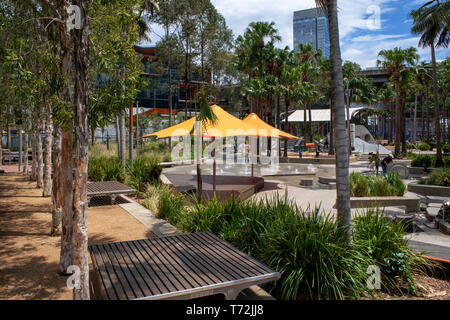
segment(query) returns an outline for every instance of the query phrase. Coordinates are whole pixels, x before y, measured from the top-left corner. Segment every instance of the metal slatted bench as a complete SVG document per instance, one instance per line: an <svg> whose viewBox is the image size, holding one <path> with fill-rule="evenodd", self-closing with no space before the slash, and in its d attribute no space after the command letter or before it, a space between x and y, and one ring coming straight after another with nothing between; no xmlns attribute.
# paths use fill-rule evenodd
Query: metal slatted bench
<svg viewBox="0 0 450 320"><path fill-rule="evenodd" d="M242 290L252 286L280 279L280 274L235 248L226 242L209 232L195 233L131 241L90 245L89 250L92 262L93 272L91 287L96 299L128 300L155 299L190 299L219 294L223 294L226 300L235 299Z"/></svg>
<svg viewBox="0 0 450 320"><path fill-rule="evenodd" d="M121 194L128 194L133 193L137 190L131 188L126 185L116 181L103 181L99 182L91 182L87 183L87 200L89 201L92 197L97 196L111 196L111 202L113 205L117 196Z"/></svg>

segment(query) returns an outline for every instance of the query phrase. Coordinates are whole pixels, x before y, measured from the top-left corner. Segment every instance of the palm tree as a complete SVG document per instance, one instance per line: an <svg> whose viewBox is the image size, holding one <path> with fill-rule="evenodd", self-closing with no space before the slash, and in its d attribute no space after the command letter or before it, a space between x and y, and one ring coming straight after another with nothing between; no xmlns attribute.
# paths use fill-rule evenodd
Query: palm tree
<svg viewBox="0 0 450 320"><path fill-rule="evenodd" d="M338 225L346 230L347 240L351 242L351 216L350 205L349 172L348 139L345 118L345 109L342 64L339 39L338 19L337 10L337 0L316 0L317 5L326 10L328 17L330 44L330 54L333 96L332 94L336 153L336 181L337 197L336 201L337 207L337 219Z"/></svg>
<svg viewBox="0 0 450 320"><path fill-rule="evenodd" d="M321 63L321 58L322 54L320 48L319 50L315 50L311 43L304 44L300 43L299 46L299 50L297 54L297 58L299 61L300 66L303 75L302 80L309 89L309 90L304 92L303 99L302 100L304 104L304 135L308 137L307 141L312 142L312 128L311 105L314 102L318 99L318 93L315 89L314 83L322 72ZM307 109L309 113L309 126L307 131L306 127L306 113Z"/></svg>
<svg viewBox="0 0 450 320"><path fill-rule="evenodd" d="M381 50L378 55L382 59L377 61L377 65L385 69L393 78L395 85L395 91L396 95L395 102L395 115L396 113L395 122L395 147L394 156L397 158L401 158L401 152L400 148L401 140L401 129L402 119L405 115L401 113L400 96L400 80L401 72L406 69L411 65L413 65L418 60L417 49L413 47L406 49L402 49L397 47L391 50Z"/></svg>
<svg viewBox="0 0 450 320"><path fill-rule="evenodd" d="M378 99L383 102L386 108L389 123L388 124L388 141L390 142L392 141L393 121L394 118L391 106L392 102L395 98L395 92L388 86L387 88L383 88L378 91Z"/></svg>
<svg viewBox="0 0 450 320"><path fill-rule="evenodd" d="M200 91L200 98L199 113L196 118L194 129L196 131L197 139L197 145L195 150L197 158L197 193L198 201L201 202L202 200L202 190L201 165L200 163L201 159L201 149L202 151L201 138L202 132L208 123L214 123L216 120L216 116L213 111L208 102L203 84ZM215 181L214 180L213 187L215 191ZM214 179L215 180L215 175L214 173Z"/></svg>
<svg viewBox="0 0 450 320"><path fill-rule="evenodd" d="M238 58L241 58L241 67L247 70L252 70L250 74L250 81L251 79L251 75L256 76L263 77L264 70L263 55L263 50L268 44L271 45L281 40L278 30L274 27L276 23L272 22L252 22L246 30L243 37L238 37L237 43L240 49L238 52ZM257 109L261 109L261 102L259 98ZM242 57L244 52L247 57Z"/></svg>
<svg viewBox="0 0 450 320"><path fill-rule="evenodd" d="M435 51L435 47L448 47L450 36L450 1L446 1L442 2L438 0L433 0L428 2L417 10L411 11L410 15L414 20L414 24L411 30L414 34L422 34L418 44L423 47L429 46L431 50L432 71L434 102L435 125L436 143L437 150L436 157L436 166L442 166L443 162L442 159L441 140L440 123L439 100Z"/></svg>

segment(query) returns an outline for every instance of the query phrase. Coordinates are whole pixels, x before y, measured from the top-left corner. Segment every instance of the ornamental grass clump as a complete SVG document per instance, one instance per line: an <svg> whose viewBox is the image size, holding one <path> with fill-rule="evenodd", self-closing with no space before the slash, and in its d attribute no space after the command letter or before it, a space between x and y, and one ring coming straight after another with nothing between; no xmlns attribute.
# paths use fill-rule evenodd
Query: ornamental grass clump
<svg viewBox="0 0 450 320"><path fill-rule="evenodd" d="M373 261L376 266L380 268L381 274L380 284L382 289L387 292L394 290L400 291L405 283L409 293L416 293L416 287L413 274L423 272L429 264L426 259L412 251L407 245L407 241L404 237L405 229L405 225L399 222L393 221L384 215L382 211L378 208L369 208L358 214L354 219L353 232L353 242L359 251Z"/></svg>
<svg viewBox="0 0 450 320"><path fill-rule="evenodd" d="M429 176L421 178L418 181L419 184L432 185L446 187L450 187L450 169L446 168L444 169L436 170L432 172Z"/></svg>
<svg viewBox="0 0 450 320"><path fill-rule="evenodd" d="M95 156L89 156L88 165L88 179L91 181L113 181L124 182L126 177L125 172L121 166L119 160L117 156L110 156L102 154Z"/></svg>
<svg viewBox="0 0 450 320"><path fill-rule="evenodd" d="M274 293L282 299L343 299L347 297L356 297L364 293L367 266L370 264L368 259L355 250L352 244L346 241L345 232L339 229L332 216L320 214L318 207L313 212L300 210L295 203L286 197L276 196L262 200L239 201L233 197L223 203L215 199L195 205L191 212L183 214L178 224L184 231L191 232L208 231L213 232L243 251L281 273L281 279L275 283Z"/></svg>
<svg viewBox="0 0 450 320"><path fill-rule="evenodd" d="M160 157L158 155L150 154L142 154L141 156L134 160L132 165L128 167L128 176L129 184L139 192L145 191L145 186L149 183L157 183L162 170L161 166L159 165L160 161Z"/></svg>
<svg viewBox="0 0 450 320"><path fill-rule="evenodd" d="M176 225L178 221L182 216L185 209L189 202L185 196L180 194L175 190L171 187L163 184L147 184L145 191L143 194L144 200L143 206L155 213L156 216L161 219L165 219L169 220L172 224Z"/></svg>
<svg viewBox="0 0 450 320"><path fill-rule="evenodd" d="M350 189L350 195L353 197L364 197L387 196L403 196L406 190L406 187L399 175L393 172L388 173L384 176L367 176L356 172L352 172L349 177Z"/></svg>

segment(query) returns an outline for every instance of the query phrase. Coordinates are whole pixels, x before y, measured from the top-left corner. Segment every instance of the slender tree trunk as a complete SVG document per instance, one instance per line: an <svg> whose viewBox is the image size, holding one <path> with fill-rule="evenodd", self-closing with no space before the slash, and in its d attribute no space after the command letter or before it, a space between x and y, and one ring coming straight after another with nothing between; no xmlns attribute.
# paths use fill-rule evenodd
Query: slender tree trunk
<svg viewBox="0 0 450 320"><path fill-rule="evenodd" d="M330 112L331 116L330 123L330 128L329 137L330 135L329 142L329 150L328 154L331 155L335 155L334 134L334 119L333 121L334 115L333 117L334 113L333 101L334 100L330 99Z"/></svg>
<svg viewBox="0 0 450 320"><path fill-rule="evenodd" d="M53 171L52 206L52 222L50 234L52 236L56 236L61 235L62 225L62 202L61 204L62 196L60 183L61 177L61 150L62 144L61 129L55 126L53 134L54 135L53 154Z"/></svg>
<svg viewBox="0 0 450 320"><path fill-rule="evenodd" d="M61 196L61 206L62 210L61 225L60 271L64 274L69 274L68 266L72 265L72 232L73 210L73 175L72 166L73 119L65 119L61 126L61 157L59 188ZM60 55L61 59L60 66L63 73L66 79L62 94L62 98L66 104L65 110L70 112L73 103L72 80L72 38L70 32L63 23L60 38ZM69 0L59 1L57 9L63 21L68 18L67 6L72 4Z"/></svg>
<svg viewBox="0 0 450 320"><path fill-rule="evenodd" d="M399 83L399 79L397 75L394 75L395 85L396 96L395 107L395 111L396 115L395 120L395 146L394 157L397 158L401 158L400 143L401 145L401 120L402 116L400 108L401 108L400 103L400 94Z"/></svg>
<svg viewBox="0 0 450 320"><path fill-rule="evenodd" d="M32 154L32 164L30 178L31 181L36 181L36 168L37 164L36 147L36 140L35 127L34 125L32 126L31 135Z"/></svg>
<svg viewBox="0 0 450 320"><path fill-rule="evenodd" d="M73 128L71 124L68 124L62 128L61 155L61 171L60 188L62 196L62 220L61 250L60 259L60 269L63 274L68 272L67 268L72 264L72 251L73 207L73 194L72 151L72 135Z"/></svg>
<svg viewBox="0 0 450 320"><path fill-rule="evenodd" d="M426 88L425 99L425 103L426 109L425 107L426 113L426 134L427 140L429 140L431 135L430 134L430 127L429 110L429 89L427 84Z"/></svg>
<svg viewBox="0 0 450 320"><path fill-rule="evenodd" d="M50 103L47 100L45 103L46 110L46 114L45 133L46 131L45 140L45 155L44 162L43 193L43 197L47 197L51 196L52 192L52 182L51 178L52 166L52 112Z"/></svg>
<svg viewBox="0 0 450 320"><path fill-rule="evenodd" d="M285 130L289 133L291 133L287 130L289 130L289 123L288 119L289 115L290 100L286 95L285 98ZM285 139L284 144L284 155L282 156L286 157L288 156L287 151L288 139Z"/></svg>
<svg viewBox="0 0 450 320"><path fill-rule="evenodd" d="M309 134L309 142L312 142L313 140L313 135L312 122L312 118L311 103L307 103L308 107L309 126L308 130L309 128L308 136Z"/></svg>
<svg viewBox="0 0 450 320"><path fill-rule="evenodd" d="M119 122L120 126L119 132L120 134L120 151L119 158L122 168L125 168L126 160L126 137L125 118L125 112L123 109L120 114Z"/></svg>
<svg viewBox="0 0 450 320"><path fill-rule="evenodd" d="M389 131L388 142L391 143L392 143L393 139L393 131L394 125L393 127L394 119L394 111L392 103L392 101L390 101L389 106L390 104L389 113Z"/></svg>
<svg viewBox="0 0 450 320"><path fill-rule="evenodd" d="M342 69L342 63L339 40L338 18L337 9L337 0L327 0L328 10L329 31L330 43L330 57L332 69L332 78L333 100L334 105L333 112L335 129L336 161L336 181L337 197L336 201L337 209L337 219L338 225L346 230L347 238L351 242L351 218L350 203L349 176L349 166L348 143L348 139L346 126L344 92Z"/></svg>
<svg viewBox="0 0 450 320"><path fill-rule="evenodd" d="M307 129L307 106L305 103L304 108L304 113L303 130L303 135L306 142L309 142L308 132L310 132Z"/></svg>
<svg viewBox="0 0 450 320"><path fill-rule="evenodd" d="M75 287L73 293L74 300L89 300L89 281L88 236L87 226L88 204L86 190L87 179L89 128L88 127L88 111L89 89L88 81L89 59L89 36L88 13L89 1L77 0L75 2L81 9L83 24L82 28L74 31L74 56L76 80L75 83L75 103L74 114L75 118L76 146L75 174L73 196L73 233L72 237L73 257L73 264L80 268L80 288Z"/></svg>
<svg viewBox="0 0 450 320"><path fill-rule="evenodd" d="M402 115L400 119L401 127L400 133L401 135L401 150L400 154L402 158L407 155L406 140L406 121L405 112L406 96L406 92L402 90L401 95L400 103L401 109L401 115Z"/></svg>
<svg viewBox="0 0 450 320"><path fill-rule="evenodd" d="M29 172L29 168L28 151L29 139L28 128L28 124L24 135L24 161L23 172L26 176ZM0 127L0 131L1 133L1 129ZM1 158L1 154L0 156Z"/></svg>
<svg viewBox="0 0 450 320"><path fill-rule="evenodd" d="M417 107L418 95L416 91L415 96L414 108L413 123L413 127L412 140L412 144L416 144L416 140L417 126Z"/></svg>
<svg viewBox="0 0 450 320"><path fill-rule="evenodd" d="M121 151L122 145L121 147L120 131L120 127L119 116L116 116L115 123L116 134L117 146L117 152L119 160L120 160Z"/></svg>
<svg viewBox="0 0 450 320"><path fill-rule="evenodd" d="M42 120L38 120L38 127L36 133L35 131L36 137L36 152L37 156L36 171L36 182L37 188L42 188L43 186L43 159L42 138L42 134L41 136L42 128Z"/></svg>
<svg viewBox="0 0 450 320"><path fill-rule="evenodd" d="M430 44L431 49L432 65L433 84L434 104L435 130L436 140L436 167L440 167L443 165L442 154L441 134L440 125L440 121L439 98L438 92L437 73L436 62L434 42Z"/></svg>
<svg viewBox="0 0 450 320"><path fill-rule="evenodd" d="M425 96L422 92L421 97L421 117L422 123L421 140L423 141L425 134Z"/></svg>

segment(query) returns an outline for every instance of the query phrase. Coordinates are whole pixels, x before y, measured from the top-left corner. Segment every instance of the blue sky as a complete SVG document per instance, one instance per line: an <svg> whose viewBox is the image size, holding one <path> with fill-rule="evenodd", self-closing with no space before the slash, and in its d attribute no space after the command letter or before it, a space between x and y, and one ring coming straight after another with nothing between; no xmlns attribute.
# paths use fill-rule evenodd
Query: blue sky
<svg viewBox="0 0 450 320"><path fill-rule="evenodd" d="M420 7L427 0L338 0L341 47L341 53L344 60L349 60L359 63L363 68L376 66L377 55L380 50L398 47L406 48L412 46L417 47L422 60L430 60L429 48L418 48L418 36L411 34L412 21L408 15L411 10ZM293 44L293 25L292 20L294 11L310 8L316 5L314 0L301 0L297 1L287 0L211 0L217 9L225 18L229 27L233 30L235 36L242 34L251 21L274 21L282 37L282 42L277 45L280 47L289 46L292 50ZM448 56L450 49L440 49L436 51L438 61ZM379 12L379 21L377 18Z"/></svg>
<svg viewBox="0 0 450 320"><path fill-rule="evenodd" d="M407 48L412 46L417 48L421 60L430 61L430 48L418 48L419 37L410 33L412 21L408 14L413 9L417 9L428 0L338 0L341 53L343 59L359 63L364 68L376 66L377 56L380 50L389 49L396 47ZM293 49L293 11L311 8L315 6L315 0L210 0L219 12L225 17L227 24L233 31L235 37L242 34L252 21L274 21L283 40L276 45L281 48L288 46ZM450 49L439 49L436 51L437 61L441 60L449 56ZM154 31L150 36L155 44L159 39L158 34L163 34L158 26L152 26Z"/></svg>

